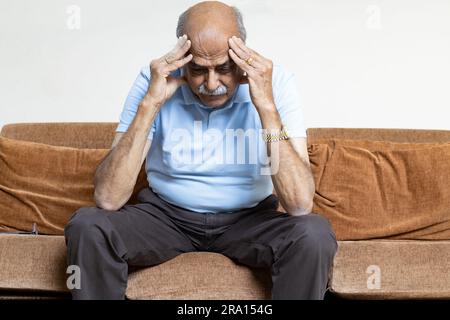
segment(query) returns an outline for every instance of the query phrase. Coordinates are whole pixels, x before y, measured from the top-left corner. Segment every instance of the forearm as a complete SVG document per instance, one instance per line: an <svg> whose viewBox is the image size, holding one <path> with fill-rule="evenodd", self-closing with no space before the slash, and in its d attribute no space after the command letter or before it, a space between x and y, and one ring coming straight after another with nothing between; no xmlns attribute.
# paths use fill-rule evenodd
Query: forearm
<svg viewBox="0 0 450 320"><path fill-rule="evenodd" d="M135 117L127 131L108 155L97 168L94 180L95 189L94 196L97 205L108 210L116 210L123 206L130 197L132 193L138 175L142 165L142 155L147 139L149 131L157 114L159 109L148 98L144 98L140 104Z"/></svg>
<svg viewBox="0 0 450 320"><path fill-rule="evenodd" d="M272 173L272 181L276 192L283 207L289 214L296 215L300 215L310 213L312 209L313 200L315 189L314 181L310 167L309 162L303 160L294 148L289 139L267 143L267 147ZM282 125L280 117L274 106L274 110L265 112L260 112L261 121L264 129L279 131Z"/></svg>
<svg viewBox="0 0 450 320"><path fill-rule="evenodd" d="M312 201L314 194L314 181L309 166L309 160L303 145L300 151L296 143L288 141L281 141L279 142L269 142L267 147L271 162L271 170L272 180L276 191L282 205L290 214L297 215L308 213L312 210ZM280 131L282 125L281 120L274 101L273 88L272 82L273 76L273 62L246 46L245 42L241 38L233 37L229 39L230 48L229 53L231 58L246 75L244 82L248 83L251 99L260 117L264 129Z"/></svg>

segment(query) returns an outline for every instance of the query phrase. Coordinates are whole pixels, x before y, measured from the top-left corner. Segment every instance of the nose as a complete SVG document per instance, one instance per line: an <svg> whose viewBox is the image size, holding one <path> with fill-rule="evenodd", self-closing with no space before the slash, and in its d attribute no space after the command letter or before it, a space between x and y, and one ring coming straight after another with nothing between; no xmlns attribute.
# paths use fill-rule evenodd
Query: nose
<svg viewBox="0 0 450 320"><path fill-rule="evenodd" d="M209 70L206 81L206 85L208 90L211 91L215 91L213 90L217 89L220 84L218 74L213 70Z"/></svg>

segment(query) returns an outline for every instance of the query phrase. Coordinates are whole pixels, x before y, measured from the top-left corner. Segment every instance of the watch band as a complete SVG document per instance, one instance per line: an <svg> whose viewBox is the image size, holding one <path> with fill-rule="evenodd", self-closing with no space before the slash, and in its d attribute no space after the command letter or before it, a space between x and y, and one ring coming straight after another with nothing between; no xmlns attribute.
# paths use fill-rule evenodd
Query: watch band
<svg viewBox="0 0 450 320"><path fill-rule="evenodd" d="M270 133L264 134L263 138L265 142L269 143L274 142L291 139L290 138L285 128L280 128L282 129L278 132L273 134Z"/></svg>

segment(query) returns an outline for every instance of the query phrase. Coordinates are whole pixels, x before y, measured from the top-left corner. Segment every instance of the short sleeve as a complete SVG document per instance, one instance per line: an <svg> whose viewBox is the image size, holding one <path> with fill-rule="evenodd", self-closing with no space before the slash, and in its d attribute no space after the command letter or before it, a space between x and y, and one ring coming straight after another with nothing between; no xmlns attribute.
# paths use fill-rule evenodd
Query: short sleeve
<svg viewBox="0 0 450 320"><path fill-rule="evenodd" d="M150 80L150 72L149 67L143 67L140 72L133 84L131 88L125 101L123 109L120 115L119 124L117 128L116 127L116 132L125 132L127 131L135 116L139 105L141 101L145 95L147 91ZM153 139L153 135L156 130L157 118L155 118L152 127L149 132L148 139L151 140Z"/></svg>
<svg viewBox="0 0 450 320"><path fill-rule="evenodd" d="M274 82L273 87L275 102L283 124L290 137L307 137L304 119L303 111L302 109L295 75L291 73L288 73L281 69L281 67L276 67L274 77Z"/></svg>

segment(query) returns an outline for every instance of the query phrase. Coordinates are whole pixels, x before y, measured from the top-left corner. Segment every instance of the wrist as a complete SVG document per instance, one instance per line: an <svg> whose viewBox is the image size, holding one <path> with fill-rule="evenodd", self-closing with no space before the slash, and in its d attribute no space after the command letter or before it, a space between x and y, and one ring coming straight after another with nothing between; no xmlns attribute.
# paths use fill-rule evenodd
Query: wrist
<svg viewBox="0 0 450 320"><path fill-rule="evenodd" d="M144 97L140 103L138 109L137 113L144 118L153 121L153 120L159 112L160 108L157 103L156 103L149 97Z"/></svg>
<svg viewBox="0 0 450 320"><path fill-rule="evenodd" d="M280 130L282 126L281 118L275 106L271 107L268 107L264 109L258 111L263 129L270 130Z"/></svg>
<svg viewBox="0 0 450 320"><path fill-rule="evenodd" d="M272 112L277 111L277 109L274 101L272 100L268 100L264 102L258 102L255 106L259 113L260 112Z"/></svg>
<svg viewBox="0 0 450 320"><path fill-rule="evenodd" d="M149 94L146 94L139 105L142 106L142 108L154 110L159 110L164 103L164 102L159 101L153 97Z"/></svg>

